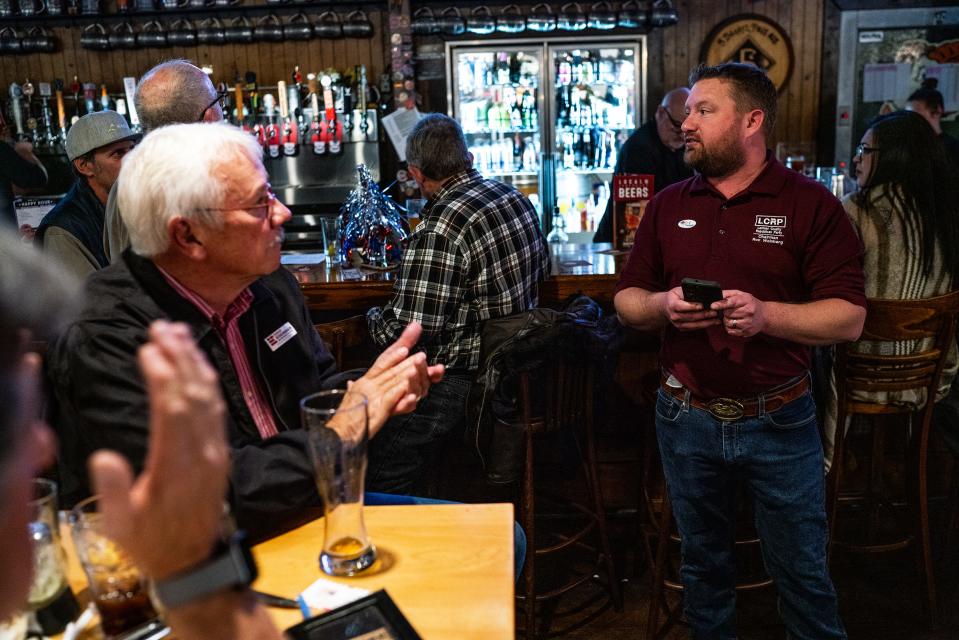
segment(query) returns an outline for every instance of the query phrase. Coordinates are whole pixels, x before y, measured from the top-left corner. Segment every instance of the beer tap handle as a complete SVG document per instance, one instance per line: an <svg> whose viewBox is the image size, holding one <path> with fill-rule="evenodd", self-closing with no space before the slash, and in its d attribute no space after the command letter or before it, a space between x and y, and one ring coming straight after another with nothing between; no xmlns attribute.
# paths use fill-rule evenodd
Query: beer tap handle
<svg viewBox="0 0 959 640"><path fill-rule="evenodd" d="M358 103L361 118L359 127L361 132L365 134L369 128L367 108L368 94L368 89L366 73L366 69L364 65L359 65L359 78L360 76Z"/></svg>
<svg viewBox="0 0 959 640"><path fill-rule="evenodd" d="M57 122L59 130L59 136L61 141L65 141L66 131L66 114L63 96L63 81L58 79L55 82L55 90L57 117Z"/></svg>
<svg viewBox="0 0 959 640"><path fill-rule="evenodd" d="M263 100L264 112L268 120L268 122L272 124L273 118L273 113L275 105L275 100L272 94L268 94L263 95Z"/></svg>
<svg viewBox="0 0 959 640"><path fill-rule="evenodd" d="M234 87L235 101L236 110L235 119L236 124L242 127L244 123L244 112L243 83L237 82Z"/></svg>
<svg viewBox="0 0 959 640"><path fill-rule="evenodd" d="M281 120L285 121L289 115L289 109L286 82L281 80L277 82L277 95L279 107L279 113Z"/></svg>
<svg viewBox="0 0 959 640"><path fill-rule="evenodd" d="M351 131L353 126L353 108L352 91L349 85L347 84L343 86L343 108L344 120L343 124L344 128L347 132Z"/></svg>
<svg viewBox="0 0 959 640"><path fill-rule="evenodd" d="M21 102L22 96L22 90L21 86L15 83L11 83L8 90L11 101L11 110L18 141L25 137Z"/></svg>
<svg viewBox="0 0 959 640"><path fill-rule="evenodd" d="M80 111L81 107L81 94L83 89L82 85L78 80L78 76L75 75L70 88L74 98L76 111L75 115L78 119L82 113Z"/></svg>
<svg viewBox="0 0 959 640"><path fill-rule="evenodd" d="M96 85L92 83L83 83L83 93L85 108L87 114L95 112L95 99Z"/></svg>

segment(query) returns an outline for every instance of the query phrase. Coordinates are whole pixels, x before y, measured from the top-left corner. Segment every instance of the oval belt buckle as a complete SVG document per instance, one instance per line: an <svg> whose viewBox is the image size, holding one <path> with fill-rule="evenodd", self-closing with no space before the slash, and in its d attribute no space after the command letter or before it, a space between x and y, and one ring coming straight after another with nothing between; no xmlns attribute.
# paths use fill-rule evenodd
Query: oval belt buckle
<svg viewBox="0 0 959 640"><path fill-rule="evenodd" d="M716 418L722 421L734 421L743 417L744 413L744 408L743 404L735 400L727 398L718 398L709 402L706 407L708 412Z"/></svg>

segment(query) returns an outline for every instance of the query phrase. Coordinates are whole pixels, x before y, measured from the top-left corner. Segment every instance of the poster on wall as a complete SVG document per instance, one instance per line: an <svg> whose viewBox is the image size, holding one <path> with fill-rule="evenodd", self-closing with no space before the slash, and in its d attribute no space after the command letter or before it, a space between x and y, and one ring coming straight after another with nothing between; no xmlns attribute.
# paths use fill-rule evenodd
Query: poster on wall
<svg viewBox="0 0 959 640"><path fill-rule="evenodd" d="M714 27L705 40L700 55L700 60L710 65L715 65L728 62L749 63L763 69L780 92L789 81L794 65L794 56L791 41L783 28L771 19L758 14L740 14L724 20Z"/></svg>
<svg viewBox="0 0 959 640"><path fill-rule="evenodd" d="M908 95L920 87L924 78L935 78L938 82L938 89L944 96L946 116L940 123L946 132L955 135L959 130L956 110L959 104L959 25L944 25L936 27L912 27L888 28L881 31L882 38L858 39L856 59L860 66L857 87L855 116L853 137L861 135L874 117L904 108Z"/></svg>

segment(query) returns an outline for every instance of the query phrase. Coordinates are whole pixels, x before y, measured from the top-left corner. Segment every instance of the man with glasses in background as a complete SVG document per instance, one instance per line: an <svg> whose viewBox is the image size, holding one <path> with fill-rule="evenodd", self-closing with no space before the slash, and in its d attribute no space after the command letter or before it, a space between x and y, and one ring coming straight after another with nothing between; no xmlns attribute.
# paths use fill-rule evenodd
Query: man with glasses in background
<svg viewBox="0 0 959 640"><path fill-rule="evenodd" d="M258 539L319 516L321 507L307 450L307 433L300 426L299 399L318 390L345 385L354 375L337 374L333 358L316 332L296 279L279 263L284 224L291 213L272 193L257 140L235 127L221 124L169 125L150 134L125 160L116 196L132 242L118 262L88 278L86 307L47 353L47 373L55 396L50 419L63 444L59 464L62 501L68 505L90 493L84 462L93 451L105 448L123 453L138 473L145 465L148 436L148 397L135 357L153 320L185 323L219 376L227 411L227 429L232 461L229 495L237 524ZM352 387L368 397L371 436L393 415L409 412L443 374L443 366L427 367L425 354L412 352L420 334L420 326L412 323Z"/></svg>
<svg viewBox="0 0 959 640"><path fill-rule="evenodd" d="M224 117L222 110L222 94L218 93L207 74L202 70L186 60L176 59L163 62L148 70L139 81L134 97L134 103L144 135L164 125L200 122L221 122ZM117 262L123 250L129 246L129 237L117 207L116 186L111 190L106 206L103 243L106 256L110 262Z"/></svg>
<svg viewBox="0 0 959 640"><path fill-rule="evenodd" d="M663 98L653 117L634 132L621 147L614 171L615 174L646 174L654 176L653 190L658 193L668 186L692 176L693 172L683 161L683 136L681 128L685 115L685 103L690 91L684 87L669 91ZM604 214L593 237L593 242L613 242L613 200L610 196Z"/></svg>

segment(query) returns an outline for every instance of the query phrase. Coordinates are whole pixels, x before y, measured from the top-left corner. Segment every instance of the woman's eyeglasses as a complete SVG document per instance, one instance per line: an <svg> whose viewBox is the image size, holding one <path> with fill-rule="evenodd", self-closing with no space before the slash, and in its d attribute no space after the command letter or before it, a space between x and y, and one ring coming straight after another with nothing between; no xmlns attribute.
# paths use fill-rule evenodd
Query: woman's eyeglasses
<svg viewBox="0 0 959 640"><path fill-rule="evenodd" d="M228 94L228 91L222 91L217 93L216 98L207 106L203 109L197 122L203 122L208 111L218 104L221 109L221 113L225 113L226 106L225 103L225 99Z"/></svg>
<svg viewBox="0 0 959 640"><path fill-rule="evenodd" d="M854 157L856 156L860 157L864 155L868 155L881 149L878 147L870 147L864 143L860 143L860 144L856 146L855 151Z"/></svg>

